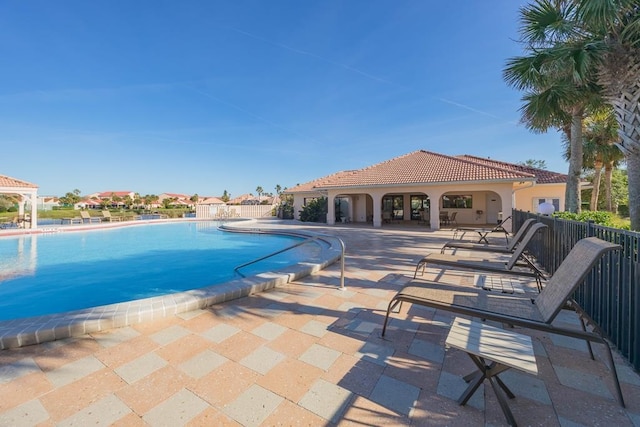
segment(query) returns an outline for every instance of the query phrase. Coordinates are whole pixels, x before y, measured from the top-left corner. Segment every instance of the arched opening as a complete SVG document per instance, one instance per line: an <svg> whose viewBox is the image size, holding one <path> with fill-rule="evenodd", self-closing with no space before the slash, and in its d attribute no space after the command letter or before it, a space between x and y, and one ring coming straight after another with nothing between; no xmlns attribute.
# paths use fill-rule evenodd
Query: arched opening
<svg viewBox="0 0 640 427"><path fill-rule="evenodd" d="M486 225L494 225L500 222L502 209L502 199L500 195L493 191L466 191L464 189L445 192L441 197L439 202L441 225L469 225L473 226Z"/></svg>
<svg viewBox="0 0 640 427"><path fill-rule="evenodd" d="M415 224L430 224L430 199L427 194L418 192L411 192L409 193L389 193L382 196L381 203L382 224L398 223L402 223L406 225Z"/></svg>

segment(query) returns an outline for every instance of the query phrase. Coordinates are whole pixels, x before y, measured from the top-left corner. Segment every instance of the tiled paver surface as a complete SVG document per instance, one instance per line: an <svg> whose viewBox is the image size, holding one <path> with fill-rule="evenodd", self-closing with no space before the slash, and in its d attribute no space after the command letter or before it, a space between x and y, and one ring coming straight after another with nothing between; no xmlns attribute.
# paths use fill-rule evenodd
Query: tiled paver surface
<svg viewBox="0 0 640 427"><path fill-rule="evenodd" d="M439 247L452 236L451 231L431 232L422 228L373 228L351 225L328 227L296 224L296 228L307 228L341 237L347 245L345 290L339 290L340 262L310 277L265 293L165 319L86 336L0 352L0 426L65 425L175 426L368 425L505 425L505 421L491 388L483 385L464 408L455 401L467 385L461 377L473 370L472 362L463 352L443 347L452 316L429 309L405 304L401 313L394 315L386 337L379 336L389 298L409 279L419 256ZM594 425L640 426L640 377L616 354L627 408L621 408L615 400L612 381L600 347L596 346L596 361L590 359L585 345L578 341L517 328L532 337L539 373L537 377L510 370L501 376L516 395L509 405L521 425L569 426ZM471 283L474 277L450 271L427 270L427 277ZM572 313L562 313L557 321L576 323Z"/></svg>

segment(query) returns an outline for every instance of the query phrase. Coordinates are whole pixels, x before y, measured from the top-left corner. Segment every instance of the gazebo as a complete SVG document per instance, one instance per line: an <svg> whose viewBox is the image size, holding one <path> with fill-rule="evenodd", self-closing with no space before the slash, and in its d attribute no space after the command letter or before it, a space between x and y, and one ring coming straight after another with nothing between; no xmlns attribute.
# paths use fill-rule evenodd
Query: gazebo
<svg viewBox="0 0 640 427"><path fill-rule="evenodd" d="M24 227L37 228L37 194L38 186L34 184L3 175L0 175L0 194L17 194L21 196L18 209L18 214L20 218L25 219L25 205L27 200L29 200L31 209L30 220L29 222L23 222Z"/></svg>

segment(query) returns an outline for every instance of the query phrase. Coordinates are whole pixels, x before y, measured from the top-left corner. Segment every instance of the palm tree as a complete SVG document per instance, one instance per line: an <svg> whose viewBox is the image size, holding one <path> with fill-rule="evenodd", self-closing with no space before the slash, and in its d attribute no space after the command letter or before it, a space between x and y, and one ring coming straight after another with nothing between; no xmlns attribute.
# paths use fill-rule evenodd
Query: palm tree
<svg viewBox="0 0 640 427"><path fill-rule="evenodd" d="M567 67L567 71L579 79L591 79L595 74L601 96L613 107L619 127L619 141L616 145L624 154L628 172L631 228L640 231L640 124L640 29L640 7L637 0L558 0L554 2L538 0L530 9L549 10L555 9L556 13L543 14L544 20L526 21L530 39L551 33L556 36L554 42L540 48L537 52L549 68L554 65Z"/></svg>
<svg viewBox="0 0 640 427"><path fill-rule="evenodd" d="M560 59L550 60L548 50L560 43L570 43L577 35L554 28L546 28L544 24L550 20L555 20L567 13L567 9L572 9L570 0L553 2L546 0L538 0L533 4L521 9L520 14L521 25L520 32L526 55L509 59L504 72L504 77L507 83L525 92L521 109L522 120L529 129L538 132L546 132L550 127L563 131L570 142L571 152L565 198L565 209L571 212L579 212L581 206L580 189L582 166L582 121L588 107L598 99L598 88L595 84L595 72L578 75L572 72L570 59Z"/></svg>
<svg viewBox="0 0 640 427"><path fill-rule="evenodd" d="M262 193L263 195L264 189L260 186L259 185L256 189L256 191L258 195L258 199L260 202L261 197Z"/></svg>
<svg viewBox="0 0 640 427"><path fill-rule="evenodd" d="M612 177L613 171L624 157L622 153L615 145L618 140L618 124L614 112L612 108L606 108L588 117L585 123L584 141L585 153L585 164L595 169L591 202L590 206L591 210L596 210L598 205L601 171L604 166L605 171L605 191L606 209L612 212L614 209L612 198Z"/></svg>

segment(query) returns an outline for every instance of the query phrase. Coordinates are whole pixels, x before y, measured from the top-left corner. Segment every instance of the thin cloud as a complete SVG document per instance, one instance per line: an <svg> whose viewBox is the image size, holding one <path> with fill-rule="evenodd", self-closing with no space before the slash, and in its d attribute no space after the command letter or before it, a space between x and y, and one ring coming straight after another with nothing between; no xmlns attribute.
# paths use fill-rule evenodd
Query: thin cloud
<svg viewBox="0 0 640 427"><path fill-rule="evenodd" d="M223 100L220 98L205 91L191 87L190 88L191 90L202 95L214 100L219 103L225 105L234 109L255 119L265 123L273 127L281 130L287 133L292 134L306 140L317 144L320 142L306 135L301 134L296 131L286 127L264 117L250 111L245 108L233 103Z"/></svg>
<svg viewBox="0 0 640 427"><path fill-rule="evenodd" d="M456 106L473 112L493 118L500 120L502 120L502 118L487 112L469 106L464 104L459 103L449 100L442 98L437 98L437 100L441 101L441 102Z"/></svg>
<svg viewBox="0 0 640 427"><path fill-rule="evenodd" d="M392 81L366 72L343 63L337 62L317 54L292 47L279 42L276 42L240 29L232 27L226 27L229 29L243 35L283 49L297 54L311 57L319 60L334 66L342 68L365 77L372 80L404 89L408 89L407 88Z"/></svg>

